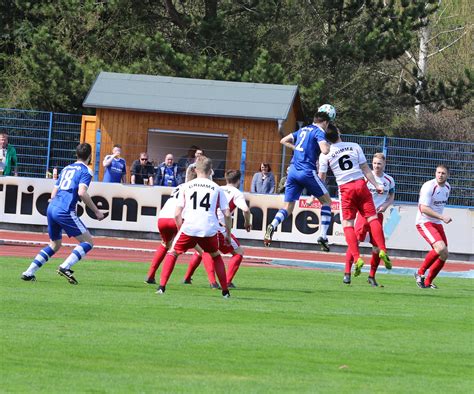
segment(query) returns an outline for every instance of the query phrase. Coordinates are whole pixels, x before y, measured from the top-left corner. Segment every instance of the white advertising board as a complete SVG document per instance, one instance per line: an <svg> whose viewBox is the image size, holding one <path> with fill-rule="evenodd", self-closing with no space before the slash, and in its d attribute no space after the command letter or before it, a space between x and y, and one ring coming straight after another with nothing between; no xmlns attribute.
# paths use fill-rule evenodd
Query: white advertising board
<svg viewBox="0 0 474 394"><path fill-rule="evenodd" d="M157 232L157 217L160 209L168 197L172 188L114 184L93 182L89 190L90 196L107 217L102 221L97 221L94 216L82 203L78 204L78 215L89 229L107 229L146 232ZM8 223L46 225L46 210L54 180L46 179L11 177L0 177L0 222ZM384 227L388 248L407 250L428 250L429 246L418 233L415 227L416 205L398 205L390 208L385 215ZM302 197L290 218L284 222L274 236L274 240L296 243L314 243L318 235L320 219L320 210L318 201L308 206ZM252 211L253 230L248 234L243 228L243 217L240 211L235 214L234 233L238 238L262 240L267 224L271 221L283 202L283 195L261 195L245 193ZM446 208L445 213L453 218L453 222L445 226L451 252L472 254L474 241L474 210L470 209ZM339 204L336 200L332 202L333 219L329 232L329 241L333 244L345 245L344 234L340 223Z"/></svg>

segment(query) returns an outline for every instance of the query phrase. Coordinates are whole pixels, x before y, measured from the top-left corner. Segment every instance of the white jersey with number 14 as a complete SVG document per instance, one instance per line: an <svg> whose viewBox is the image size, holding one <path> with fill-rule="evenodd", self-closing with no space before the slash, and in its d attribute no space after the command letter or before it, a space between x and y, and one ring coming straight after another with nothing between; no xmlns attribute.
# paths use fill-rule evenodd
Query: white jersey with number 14
<svg viewBox="0 0 474 394"><path fill-rule="evenodd" d="M217 209L225 210L229 208L228 202L224 192L216 183L206 178L197 178L182 185L180 192L177 198L177 207L184 207L183 217L184 221L180 231L189 236L204 237L209 237L215 235L219 229L219 223L217 215Z"/></svg>

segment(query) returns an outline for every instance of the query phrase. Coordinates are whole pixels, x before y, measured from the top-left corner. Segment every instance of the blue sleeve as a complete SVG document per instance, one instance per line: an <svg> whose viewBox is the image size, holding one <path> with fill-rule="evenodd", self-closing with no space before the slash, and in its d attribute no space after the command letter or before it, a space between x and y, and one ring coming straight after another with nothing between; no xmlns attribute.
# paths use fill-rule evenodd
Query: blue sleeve
<svg viewBox="0 0 474 394"><path fill-rule="evenodd" d="M83 169L80 176L79 184L84 184L87 186L89 186L91 182L92 178L91 174L89 173L88 169Z"/></svg>
<svg viewBox="0 0 474 394"><path fill-rule="evenodd" d="M293 143L295 143L297 141L298 133L299 129L297 132L296 130L293 134L292 132L293 139Z"/></svg>
<svg viewBox="0 0 474 394"><path fill-rule="evenodd" d="M318 143L322 141L327 141L325 135L325 133L320 131L318 131L316 135L316 138Z"/></svg>

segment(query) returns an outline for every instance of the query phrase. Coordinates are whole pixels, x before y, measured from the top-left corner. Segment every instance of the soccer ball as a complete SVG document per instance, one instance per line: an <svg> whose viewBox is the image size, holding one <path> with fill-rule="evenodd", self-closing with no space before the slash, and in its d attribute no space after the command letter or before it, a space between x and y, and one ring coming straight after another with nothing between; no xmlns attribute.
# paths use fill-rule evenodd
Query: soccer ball
<svg viewBox="0 0 474 394"><path fill-rule="evenodd" d="M318 108L318 112L322 112L326 113L331 121L334 121L336 117L336 110L333 105L328 104L324 104Z"/></svg>

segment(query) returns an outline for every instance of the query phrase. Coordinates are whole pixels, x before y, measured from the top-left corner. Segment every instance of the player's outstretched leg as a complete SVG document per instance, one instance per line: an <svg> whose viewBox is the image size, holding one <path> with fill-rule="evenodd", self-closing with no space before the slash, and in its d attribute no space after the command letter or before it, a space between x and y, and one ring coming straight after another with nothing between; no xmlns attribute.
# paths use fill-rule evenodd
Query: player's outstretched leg
<svg viewBox="0 0 474 394"><path fill-rule="evenodd" d="M351 282L351 271L352 265L354 261L352 254L348 248L346 252L345 261L345 266L343 282L345 284L350 284Z"/></svg>
<svg viewBox="0 0 474 394"><path fill-rule="evenodd" d="M372 256L370 262L370 270L369 275L367 281L372 287L377 287L379 286L375 279L376 272L380 263L380 259L379 254L377 251L372 251Z"/></svg>
<svg viewBox="0 0 474 394"><path fill-rule="evenodd" d="M71 270L71 267L78 263L93 247L92 240L89 235L89 242L82 242L74 248L72 252L62 264L58 268L57 273L61 276L65 277L69 283L75 285L79 283L73 275L74 271Z"/></svg>
<svg viewBox="0 0 474 394"><path fill-rule="evenodd" d="M322 251L329 252L330 250L328 242L327 234L331 221L331 206L329 205L322 205L321 210L321 236L317 239L317 243L319 244Z"/></svg>
<svg viewBox="0 0 474 394"><path fill-rule="evenodd" d="M273 220L267 227L266 232L264 238L264 244L265 246L269 246L272 240L273 235L279 224L285 220L289 215L287 209L280 209L275 216Z"/></svg>
<svg viewBox="0 0 474 394"><path fill-rule="evenodd" d="M55 250L48 245L39 252L32 262L29 267L26 271L21 274L21 279L25 281L36 281L35 272L40 268L55 254Z"/></svg>
<svg viewBox="0 0 474 394"><path fill-rule="evenodd" d="M157 248L153 257L145 282L147 284L156 284L156 282L155 278L156 272L164 258L168 250L165 245L161 244L157 247Z"/></svg>
<svg viewBox="0 0 474 394"><path fill-rule="evenodd" d="M168 252L166 255L161 273L160 278L160 284L158 288L156 293L159 294L164 294L166 287L167 282L168 282L172 272L174 269L178 256L174 251L172 252Z"/></svg>
<svg viewBox="0 0 474 394"><path fill-rule="evenodd" d="M438 258L435 263L431 267L427 276L424 283L426 288L430 288L435 289L439 288L433 283L433 281L439 273L444 266L445 265L445 261Z"/></svg>
<svg viewBox="0 0 474 394"><path fill-rule="evenodd" d="M241 254L236 254L234 255L233 255L229 262L229 264L227 274L227 283L229 288L235 288L235 286L233 283L233 279L238 270L243 259L243 255Z"/></svg>

